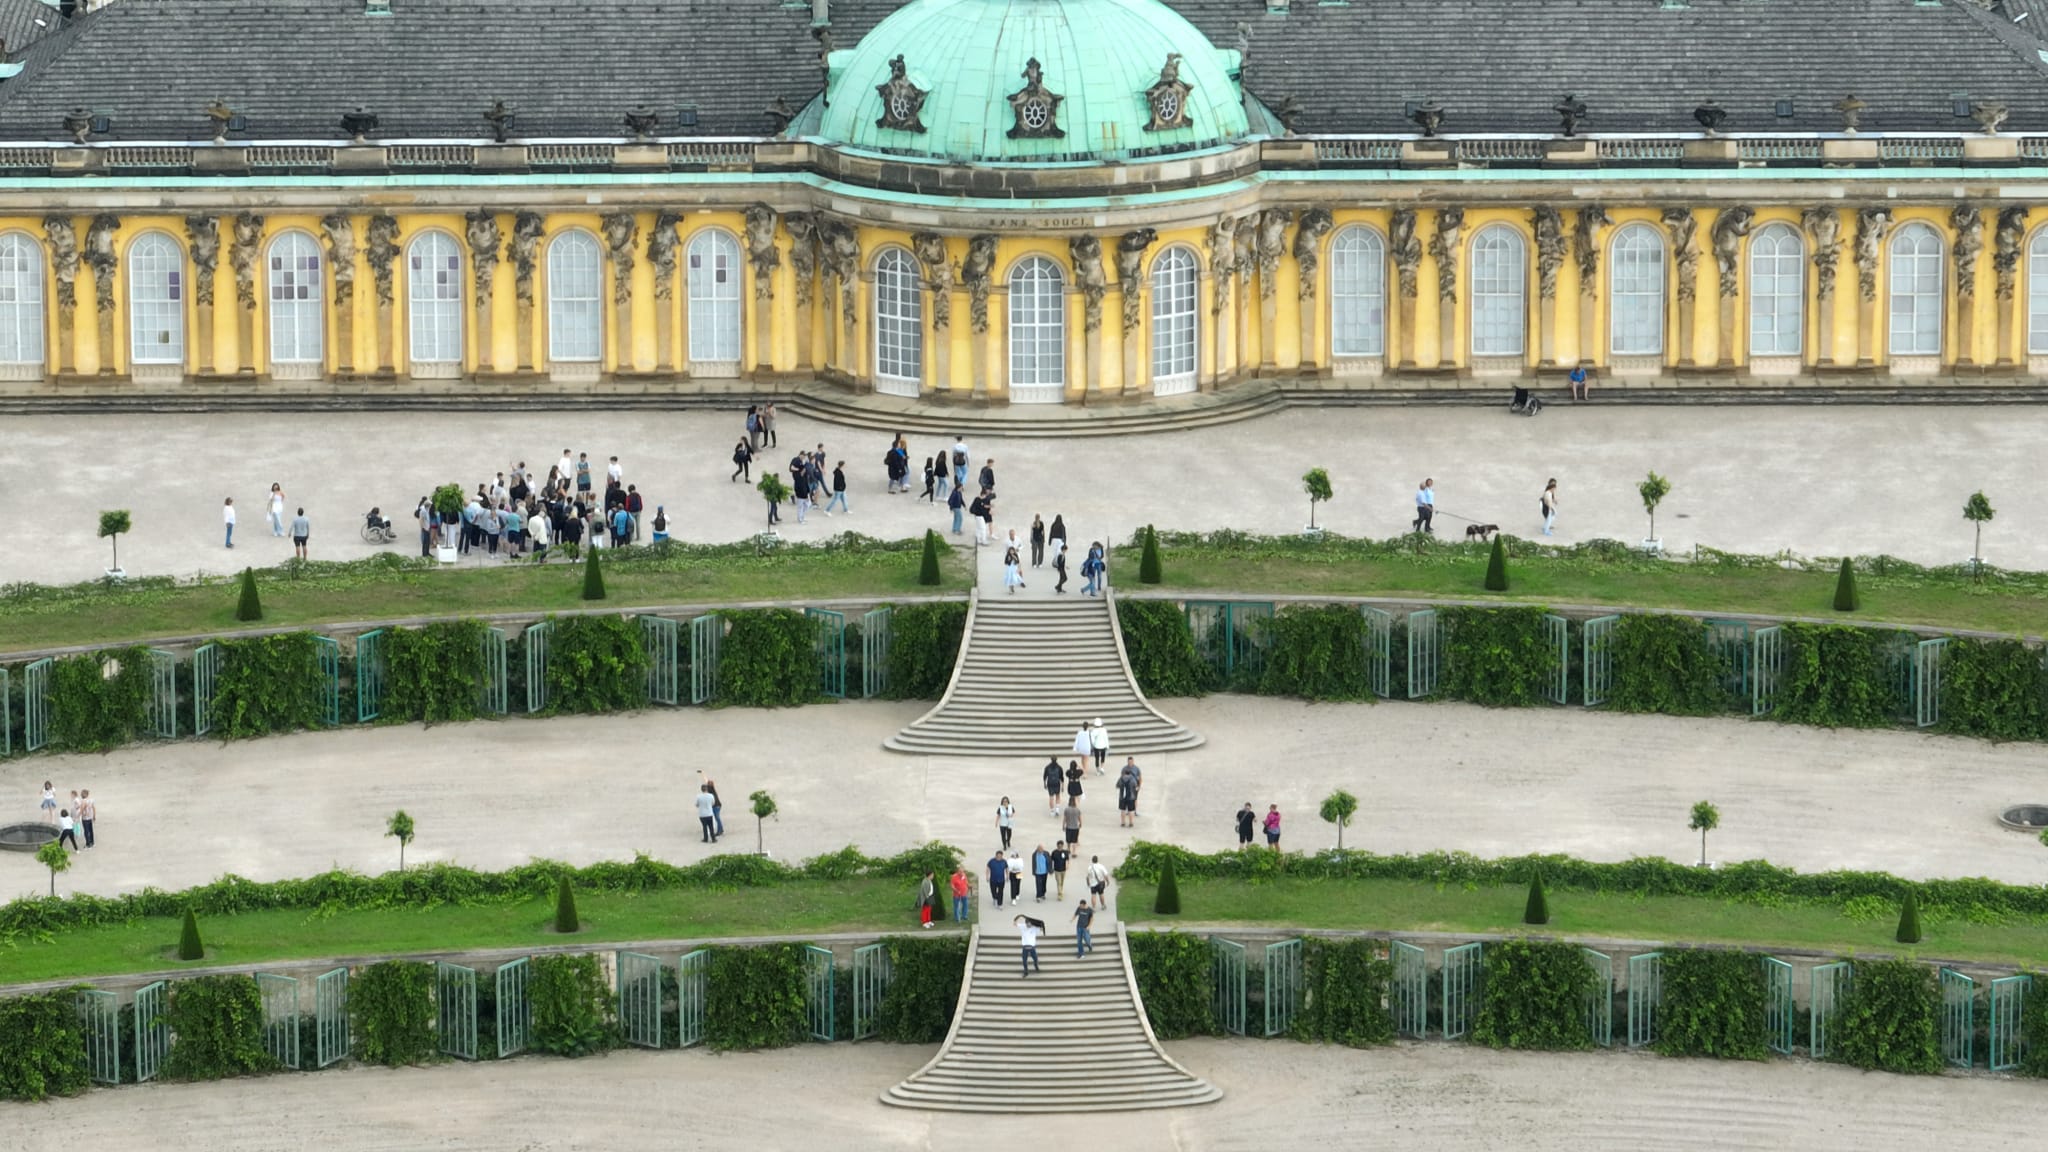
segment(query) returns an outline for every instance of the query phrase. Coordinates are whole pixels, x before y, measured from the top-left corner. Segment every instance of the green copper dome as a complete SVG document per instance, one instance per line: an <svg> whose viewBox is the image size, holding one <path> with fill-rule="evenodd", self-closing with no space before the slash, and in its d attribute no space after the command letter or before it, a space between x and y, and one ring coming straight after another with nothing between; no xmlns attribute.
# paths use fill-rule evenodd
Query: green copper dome
<svg viewBox="0 0 2048 1152"><path fill-rule="evenodd" d="M1249 126L1236 76L1237 52L1217 49L1179 13L1157 0L913 0L880 23L854 49L831 54L828 102L816 134L832 145L953 162L1042 162L1110 160L1206 148L1246 136Z"/></svg>

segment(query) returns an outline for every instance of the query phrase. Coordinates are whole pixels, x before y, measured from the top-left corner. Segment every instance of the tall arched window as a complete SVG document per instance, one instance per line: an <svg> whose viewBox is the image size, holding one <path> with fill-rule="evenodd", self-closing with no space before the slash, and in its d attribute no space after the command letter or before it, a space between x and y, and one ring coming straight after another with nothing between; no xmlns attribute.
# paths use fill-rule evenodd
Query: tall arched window
<svg viewBox="0 0 2048 1152"><path fill-rule="evenodd" d="M269 358L272 364L317 364L323 359L323 282L319 245L309 234L294 231L281 234L269 245L267 286L270 344Z"/></svg>
<svg viewBox="0 0 2048 1152"><path fill-rule="evenodd" d="M687 286L689 305L689 360L698 365L715 365L736 374L740 360L741 327L739 249L735 237L719 229L705 229L693 236L687 248Z"/></svg>
<svg viewBox="0 0 2048 1152"><path fill-rule="evenodd" d="M45 360L44 280L40 244L33 238L18 231L0 235L0 363L15 365L42 365Z"/></svg>
<svg viewBox="0 0 2048 1152"><path fill-rule="evenodd" d="M454 238L440 231L426 231L413 239L407 257L407 288L409 347L408 359L413 365L461 363L462 359L463 291L460 254Z"/></svg>
<svg viewBox="0 0 2048 1152"><path fill-rule="evenodd" d="M1939 236L1925 223L1914 222L1899 229L1892 239L1890 253L1889 349L1892 356L1940 356L1942 332L1943 252Z"/></svg>
<svg viewBox="0 0 2048 1152"><path fill-rule="evenodd" d="M1480 229L1472 244L1469 276L1472 301L1470 342L1472 355L1480 357L1507 357L1524 355L1526 324L1526 247L1520 234L1507 225L1496 224Z"/></svg>
<svg viewBox="0 0 2048 1152"><path fill-rule="evenodd" d="M923 326L920 266L910 253L894 247L883 250L876 259L874 271L875 386L879 392L916 397L921 387Z"/></svg>
<svg viewBox="0 0 2048 1152"><path fill-rule="evenodd" d="M598 243L591 234L579 230L564 232L553 241L548 250L547 276L549 336L548 357L551 361L593 362L602 359L603 291L602 261Z"/></svg>
<svg viewBox="0 0 2048 1152"><path fill-rule="evenodd" d="M128 266L128 286L130 301L131 363L182 365L185 313L182 251L172 239L161 232L150 232L140 236L130 250Z"/></svg>
<svg viewBox="0 0 2048 1152"><path fill-rule="evenodd" d="M2028 311L2027 350L2030 355L2048 355L2048 228L2036 231L2028 247Z"/></svg>
<svg viewBox="0 0 2048 1152"><path fill-rule="evenodd" d="M1331 294L1333 355L1337 357L1381 357L1385 351L1386 258L1384 244L1376 231L1358 226L1348 226L1339 232L1331 246Z"/></svg>
<svg viewBox="0 0 2048 1152"><path fill-rule="evenodd" d="M1060 268L1046 257L1032 256L1018 263L1009 280L1010 383L1013 403L1061 403L1066 379L1066 329L1064 281Z"/></svg>
<svg viewBox="0 0 2048 1152"><path fill-rule="evenodd" d="M1783 357L1803 354L1803 317L1805 274L1803 243L1795 229L1779 222L1756 231L1750 240L1749 311L1749 349L1751 357Z"/></svg>
<svg viewBox="0 0 2048 1152"><path fill-rule="evenodd" d="M1197 268L1194 253L1183 247L1171 247L1154 262L1151 278L1152 308L1151 372L1154 395L1168 395L1191 392L1196 388L1197 356Z"/></svg>
<svg viewBox="0 0 2048 1152"><path fill-rule="evenodd" d="M1618 228L1612 244L1610 260L1610 353L1615 356L1660 356L1664 347L1665 291L1664 244L1654 227L1637 221Z"/></svg>

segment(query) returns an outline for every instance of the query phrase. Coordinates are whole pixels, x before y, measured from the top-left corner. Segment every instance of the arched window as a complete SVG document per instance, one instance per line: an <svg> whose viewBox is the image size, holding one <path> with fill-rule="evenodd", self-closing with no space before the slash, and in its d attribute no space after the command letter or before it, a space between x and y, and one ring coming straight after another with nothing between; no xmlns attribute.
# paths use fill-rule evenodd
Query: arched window
<svg viewBox="0 0 2048 1152"><path fill-rule="evenodd" d="M1383 242L1377 233L1365 227L1349 226L1339 232L1331 246L1331 294L1333 355L1337 357L1379 357L1385 354L1386 255Z"/></svg>
<svg viewBox="0 0 2048 1152"><path fill-rule="evenodd" d="M1151 367L1154 394L1172 395L1196 390L1197 353L1197 265L1193 253L1184 247L1171 247L1161 254L1153 265L1150 288L1152 296L1151 318L1152 322Z"/></svg>
<svg viewBox="0 0 2048 1152"><path fill-rule="evenodd" d="M1517 357L1524 354L1526 323L1526 247L1521 236L1510 226L1496 224L1480 229L1472 244L1469 279L1472 302L1470 343L1472 355L1480 357Z"/></svg>
<svg viewBox="0 0 2048 1152"><path fill-rule="evenodd" d="M269 247L267 285L270 340L270 361L274 364L318 364L323 358L322 276L319 244L308 234L293 231L280 234Z"/></svg>
<svg viewBox="0 0 2048 1152"><path fill-rule="evenodd" d="M1610 353L1615 356L1660 356L1664 347L1665 289L1664 246L1654 227L1637 221L1618 228L1612 244L1610 260Z"/></svg>
<svg viewBox="0 0 2048 1152"><path fill-rule="evenodd" d="M407 258L409 361L413 364L436 364L461 363L462 357L463 291L460 254L454 239L444 232L428 231L417 236L410 245Z"/></svg>
<svg viewBox="0 0 2048 1152"><path fill-rule="evenodd" d="M1934 230L1924 223L1914 222L1899 229L1892 239L1890 257L1889 349L1892 356L1939 356L1941 351L1943 299L1942 243Z"/></svg>
<svg viewBox="0 0 2048 1152"><path fill-rule="evenodd" d="M735 237L721 230L705 229L693 236L687 248L687 285L689 305L689 360L699 365L716 364L736 374L740 358L741 325L739 251Z"/></svg>
<svg viewBox="0 0 2048 1152"><path fill-rule="evenodd" d="M1803 349L1803 317L1805 274L1803 244L1796 230L1777 222L1760 229L1751 237L1749 289L1750 307L1749 351L1752 357L1801 356Z"/></svg>
<svg viewBox="0 0 2048 1152"><path fill-rule="evenodd" d="M901 248L886 248L876 259L874 273L875 378L877 390L898 395L917 396L921 385L923 330L921 276L917 260Z"/></svg>
<svg viewBox="0 0 2048 1152"><path fill-rule="evenodd" d="M562 362L593 362L602 359L603 283L601 254L595 237L579 230L564 232L553 241L548 250L547 278L549 334L548 359Z"/></svg>
<svg viewBox="0 0 2048 1152"><path fill-rule="evenodd" d="M138 238L129 253L128 286L130 300L131 362L137 364L183 364L184 304L183 256L179 246L168 236L159 232L148 232Z"/></svg>
<svg viewBox="0 0 2048 1152"><path fill-rule="evenodd" d="M19 365L41 365L45 360L44 279L40 245L34 238L19 232L0 235L0 363Z"/></svg>
<svg viewBox="0 0 2048 1152"><path fill-rule="evenodd" d="M2048 355L2048 229L2036 230L2028 248L2028 309L2027 348L2029 355Z"/></svg>
<svg viewBox="0 0 2048 1152"><path fill-rule="evenodd" d="M1018 263L1009 280L1010 382L1013 402L1062 402L1066 377L1065 298L1063 276L1058 266L1043 256L1032 256Z"/></svg>

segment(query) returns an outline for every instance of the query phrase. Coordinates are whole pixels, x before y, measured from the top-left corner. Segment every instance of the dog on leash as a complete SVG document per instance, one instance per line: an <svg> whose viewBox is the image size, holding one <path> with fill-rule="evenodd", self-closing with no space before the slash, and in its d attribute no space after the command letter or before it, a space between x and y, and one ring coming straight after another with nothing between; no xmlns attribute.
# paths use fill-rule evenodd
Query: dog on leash
<svg viewBox="0 0 2048 1152"><path fill-rule="evenodd" d="M1491 536L1499 531L1498 525L1492 524L1475 524L1467 525L1465 532L1467 543L1475 539L1481 542L1488 542Z"/></svg>

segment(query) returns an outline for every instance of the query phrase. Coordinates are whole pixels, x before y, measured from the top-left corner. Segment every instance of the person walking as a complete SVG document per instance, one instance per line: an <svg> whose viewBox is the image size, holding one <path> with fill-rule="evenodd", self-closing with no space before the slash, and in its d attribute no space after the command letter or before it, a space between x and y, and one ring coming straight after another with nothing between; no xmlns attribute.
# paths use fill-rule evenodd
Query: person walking
<svg viewBox="0 0 2048 1152"><path fill-rule="evenodd" d="M79 847L74 828L74 821L69 809L61 809L59 815L59 831L58 844L68 843L73 851L78 851Z"/></svg>
<svg viewBox="0 0 2048 1152"><path fill-rule="evenodd" d="M962 437L956 436L956 440L951 450L950 458L953 484L956 489L965 488L967 481L967 472L970 456L969 450Z"/></svg>
<svg viewBox="0 0 2048 1152"><path fill-rule="evenodd" d="M1035 849L1031 861L1031 868L1034 881L1036 902L1043 902L1051 869L1049 853L1041 842Z"/></svg>
<svg viewBox="0 0 2048 1152"><path fill-rule="evenodd" d="M1412 531L1433 534L1433 522L1434 502L1433 479L1426 478L1415 493L1416 516L1412 524Z"/></svg>
<svg viewBox="0 0 2048 1152"><path fill-rule="evenodd" d="M704 789L711 796L712 804L713 827L714 841L725 834L725 830L722 819L722 799L719 794L714 779L704 778ZM704 776L700 770L699 776Z"/></svg>
<svg viewBox="0 0 2048 1152"><path fill-rule="evenodd" d="M1104 583L1102 578L1105 567L1101 545L1097 543L1092 543L1082 563L1081 572L1084 579L1083 594L1089 596L1098 595Z"/></svg>
<svg viewBox="0 0 2048 1152"><path fill-rule="evenodd" d="M1049 857L1049 861L1055 886L1057 899L1064 899L1064 881L1071 856L1062 839L1057 839Z"/></svg>
<svg viewBox="0 0 2048 1152"><path fill-rule="evenodd" d="M1013 921L1020 933L1020 952L1022 967L1022 977L1027 978L1035 969L1040 971L1037 944L1045 929L1044 923L1019 914Z"/></svg>
<svg viewBox="0 0 2048 1152"><path fill-rule="evenodd" d="M1035 569L1043 566L1046 540L1046 527L1040 515L1034 514L1029 537L1031 553L1031 566Z"/></svg>
<svg viewBox="0 0 2048 1152"><path fill-rule="evenodd" d="M299 507L291 523L291 534L297 559L304 560L308 559L307 546L310 534L310 521L303 507Z"/></svg>
<svg viewBox="0 0 2048 1152"><path fill-rule="evenodd" d="M1048 807L1051 814L1057 815L1059 808L1059 798L1063 773L1056 756L1051 756L1042 770L1042 780L1048 796Z"/></svg>
<svg viewBox="0 0 2048 1152"><path fill-rule="evenodd" d="M933 911L936 899L935 873L927 870L920 882L917 902L922 928L929 929L933 927Z"/></svg>
<svg viewBox="0 0 2048 1152"><path fill-rule="evenodd" d="M1126 763L1120 771L1116 784L1121 827L1134 827L1138 793L1141 786L1141 772L1132 757L1127 757Z"/></svg>
<svg viewBox="0 0 2048 1152"><path fill-rule="evenodd" d="M702 785L694 801L700 824L702 843L715 843L715 802L707 785Z"/></svg>
<svg viewBox="0 0 2048 1152"><path fill-rule="evenodd" d="M1086 876L1091 902L1096 908L1107 908L1106 890L1111 878L1109 869L1100 862L1099 856L1091 856L1091 862Z"/></svg>
<svg viewBox="0 0 2048 1152"><path fill-rule="evenodd" d="M1281 835L1281 817L1276 805L1269 805L1269 810L1264 818L1263 825L1265 835L1268 846L1275 851L1279 851Z"/></svg>
<svg viewBox="0 0 2048 1152"><path fill-rule="evenodd" d="M990 530L992 523L991 494L983 492L972 500L967 506L969 514L976 520L976 544L987 544L990 540Z"/></svg>
<svg viewBox="0 0 2048 1152"><path fill-rule="evenodd" d="M1077 794L1062 813L1062 830L1065 843L1070 854L1077 850L1083 824L1082 815Z"/></svg>
<svg viewBox="0 0 2048 1152"><path fill-rule="evenodd" d="M1082 721L1073 740L1071 750L1074 755L1084 759L1092 756L1092 741L1090 727L1087 721Z"/></svg>
<svg viewBox="0 0 2048 1152"><path fill-rule="evenodd" d="M832 515L832 509L835 505L841 510L851 513L846 497L846 481L843 469L845 462L840 460L835 466L831 475L831 496L826 504L825 511L828 517Z"/></svg>
<svg viewBox="0 0 2048 1152"><path fill-rule="evenodd" d="M1009 595L1014 595L1017 589L1026 586L1021 574L1021 562L1016 550L1012 548L1006 550L1003 562L1004 584Z"/></svg>
<svg viewBox="0 0 2048 1152"><path fill-rule="evenodd" d="M753 449L745 439L737 442L731 457L735 467L729 482L744 480L751 484L750 466L754 455Z"/></svg>
<svg viewBox="0 0 2048 1152"><path fill-rule="evenodd" d="M957 864L948 882L952 898L953 921L964 924L968 921L969 907L970 878Z"/></svg>
<svg viewBox="0 0 2048 1152"><path fill-rule="evenodd" d="M95 843L96 804L91 798L89 789L81 791L78 807L78 816L86 849L91 849Z"/></svg>
<svg viewBox="0 0 2048 1152"><path fill-rule="evenodd" d="M1057 594L1063 594L1069 577L1064 541L1055 537L1052 544L1053 558L1053 566L1058 578L1054 590Z"/></svg>
<svg viewBox="0 0 2048 1152"><path fill-rule="evenodd" d="M1009 895L1012 905L1020 904L1025 871L1025 865L1019 853L1013 847L1007 859L1007 868L1010 887Z"/></svg>
<svg viewBox="0 0 2048 1152"><path fill-rule="evenodd" d="M1013 830L1014 809L1009 798L1005 795L999 803L996 813L996 824L1003 849L1008 850L1011 846Z"/></svg>
<svg viewBox="0 0 2048 1152"><path fill-rule="evenodd" d="M776 447L778 443L776 430L777 416L774 403L769 403L763 409L761 415L761 430L765 446L771 448Z"/></svg>
<svg viewBox="0 0 2048 1152"><path fill-rule="evenodd" d="M225 529L225 547L230 550L234 548L233 539L234 529L236 525L236 515L232 497L227 497L224 502L223 518Z"/></svg>
<svg viewBox="0 0 2048 1152"><path fill-rule="evenodd" d="M1550 477L1539 499L1540 508L1543 519L1542 534L1553 535L1553 525L1557 514L1558 500L1558 481Z"/></svg>
<svg viewBox="0 0 2048 1152"><path fill-rule="evenodd" d="M1065 774L1070 805L1079 803L1083 793L1082 782L1083 772L1078 761L1071 761Z"/></svg>
<svg viewBox="0 0 2048 1152"><path fill-rule="evenodd" d="M947 505L952 515L951 534L958 536L963 532L963 514L966 504L960 488L955 486L947 498Z"/></svg>
<svg viewBox="0 0 2048 1152"><path fill-rule="evenodd" d="M1239 848L1252 846L1257 820L1257 816L1251 802L1245 802L1241 809L1235 814L1235 819Z"/></svg>
<svg viewBox="0 0 2048 1152"><path fill-rule="evenodd" d="M59 804L51 781L46 780L43 787L43 791L39 807L40 819L45 823L56 823Z"/></svg>
<svg viewBox="0 0 2048 1152"><path fill-rule="evenodd" d="M284 516L285 498L280 484L274 482L271 486L268 499L267 516L274 537L283 537L285 533L285 521Z"/></svg>
<svg viewBox="0 0 2048 1152"><path fill-rule="evenodd" d="M744 430L746 434L746 442L750 448L758 447L760 440L760 418L759 405L750 405L746 413L744 421Z"/></svg>
<svg viewBox="0 0 2048 1152"><path fill-rule="evenodd" d="M1008 863L1001 849L998 849L987 863L988 889L997 907L1003 907L1007 881Z"/></svg>
<svg viewBox="0 0 2048 1152"><path fill-rule="evenodd" d="M1076 931L1076 960L1080 959L1092 950L1092 939L1090 931L1094 910L1086 899L1080 901L1071 919Z"/></svg>
<svg viewBox="0 0 2048 1152"><path fill-rule="evenodd" d="M1089 731L1090 747L1092 752L1096 774L1104 774L1104 766L1110 746L1110 736L1101 717L1095 718Z"/></svg>
<svg viewBox="0 0 2048 1152"><path fill-rule="evenodd" d="M980 488L985 492L993 492L996 487L993 457L985 460L978 476Z"/></svg>
<svg viewBox="0 0 2048 1152"><path fill-rule="evenodd" d="M802 525L806 520L806 514L811 502L811 483L807 469L792 466L792 489L794 503L797 515L797 522Z"/></svg>

